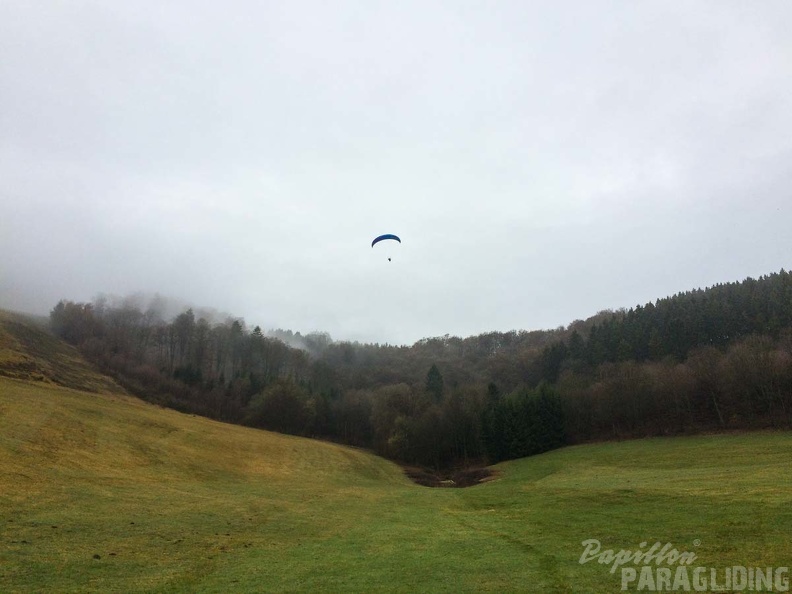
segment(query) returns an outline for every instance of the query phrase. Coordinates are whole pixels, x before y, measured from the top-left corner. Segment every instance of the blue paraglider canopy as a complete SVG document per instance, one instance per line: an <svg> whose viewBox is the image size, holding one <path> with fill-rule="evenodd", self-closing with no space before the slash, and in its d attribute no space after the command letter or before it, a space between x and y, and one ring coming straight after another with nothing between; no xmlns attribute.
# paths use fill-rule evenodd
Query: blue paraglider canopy
<svg viewBox="0 0 792 594"><path fill-rule="evenodd" d="M393 234L385 234L377 237L373 240L371 245L372 247L379 242L385 240L393 240L397 241L401 244L401 241L399 237Z"/></svg>

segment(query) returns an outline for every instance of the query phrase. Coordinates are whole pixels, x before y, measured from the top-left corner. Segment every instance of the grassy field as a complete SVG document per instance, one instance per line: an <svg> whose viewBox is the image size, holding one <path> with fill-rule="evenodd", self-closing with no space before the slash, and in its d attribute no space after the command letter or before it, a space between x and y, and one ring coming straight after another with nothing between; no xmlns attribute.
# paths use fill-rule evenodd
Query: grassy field
<svg viewBox="0 0 792 594"><path fill-rule="evenodd" d="M498 466L498 479L469 489L430 489L412 484L397 466L364 452L336 445L231 426L158 408L124 395L88 393L45 383L0 378L0 592L245 592L302 591L413 592L619 592L621 577L595 561L579 564L584 539L599 539L604 549L636 549L641 541L671 543L679 550L696 552L701 567L792 565L792 434L770 433L645 440L574 447Z"/></svg>

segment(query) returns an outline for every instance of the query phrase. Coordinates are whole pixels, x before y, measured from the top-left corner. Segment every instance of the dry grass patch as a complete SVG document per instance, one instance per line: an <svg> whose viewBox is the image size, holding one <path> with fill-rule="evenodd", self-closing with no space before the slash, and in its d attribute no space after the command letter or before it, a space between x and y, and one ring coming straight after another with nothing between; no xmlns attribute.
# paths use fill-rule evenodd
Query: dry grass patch
<svg viewBox="0 0 792 594"><path fill-rule="evenodd" d="M99 373L93 366L86 362L77 350L50 333L46 328L43 320L24 315L0 310L0 376L54 384L90 392L121 393L125 392L113 380Z"/></svg>

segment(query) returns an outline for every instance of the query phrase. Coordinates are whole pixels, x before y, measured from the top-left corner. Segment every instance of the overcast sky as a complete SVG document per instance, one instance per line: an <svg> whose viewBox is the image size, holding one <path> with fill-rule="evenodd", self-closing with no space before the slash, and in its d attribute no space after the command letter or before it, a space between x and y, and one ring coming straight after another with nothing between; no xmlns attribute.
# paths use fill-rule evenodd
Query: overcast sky
<svg viewBox="0 0 792 594"><path fill-rule="evenodd" d="M0 4L0 307L45 314L62 298L84 302L102 294L150 293L232 313L252 325L329 332L333 338L408 344L425 336L557 327L607 308L629 307L681 291L792 268L792 2L785 0L390 1L112 2L3 0ZM369 246L382 232L399 234L403 244Z"/></svg>

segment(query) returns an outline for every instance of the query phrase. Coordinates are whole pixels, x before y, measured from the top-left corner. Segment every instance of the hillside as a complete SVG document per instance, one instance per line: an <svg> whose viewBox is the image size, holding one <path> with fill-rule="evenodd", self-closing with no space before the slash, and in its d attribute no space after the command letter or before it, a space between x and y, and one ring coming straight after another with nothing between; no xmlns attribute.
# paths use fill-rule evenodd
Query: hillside
<svg viewBox="0 0 792 594"><path fill-rule="evenodd" d="M490 333L464 339L448 336L423 340L409 347L334 342L326 335L268 334L257 326L250 330L242 319L211 320L190 309L166 320L161 302L135 299L81 303L62 300L51 311L50 324L56 334L77 347L86 358L131 393L158 404L220 420L366 447L389 459L442 472L544 452L561 445L617 439L727 431L792 428L792 274L782 269L777 273L685 292L628 310L608 311L553 331ZM277 336L303 347L295 349Z"/></svg>
<svg viewBox="0 0 792 594"><path fill-rule="evenodd" d="M499 465L500 478L471 489L427 489L409 482L397 466L362 451L326 443L235 426L162 409L124 395L97 395L45 384L0 378L0 592L103 592L336 591L399 592L618 592L620 578L595 562L581 565L582 540L599 539L605 548L635 548L642 541L667 543L699 555L697 565L719 568L743 565L760 567L786 565L792 552L787 533L792 520L792 433L657 439L574 447Z"/></svg>
<svg viewBox="0 0 792 594"><path fill-rule="evenodd" d="M357 509L364 513L367 498L375 509L390 488L409 486L398 467L366 453L339 446L228 425L155 407L128 396L90 394L45 384L0 378L0 521L4 540L0 555L0 591L147 591L162 588L192 589L217 571L225 573L227 586L235 563L284 553L303 539L330 538L346 525L337 521L351 501L357 501Z"/></svg>
<svg viewBox="0 0 792 594"><path fill-rule="evenodd" d="M111 378L100 373L80 355L77 350L49 332L46 328L46 321L21 314L0 310L0 376L28 380L38 381L91 392L124 392Z"/></svg>
<svg viewBox="0 0 792 594"><path fill-rule="evenodd" d="M50 374L47 381L0 378L0 592L278 592L282 591L451 592L618 592L621 578L596 562L580 564L583 540L600 539L604 548L636 548L642 541L670 543L681 551L696 551L698 566L714 568L722 580L724 566L785 567L792 553L787 533L792 520L792 433L776 432L644 440L570 447L497 466L497 479L470 489L429 489L410 482L398 466L362 450L227 424L158 407L119 392L90 392L56 385L67 377L93 388L106 384L79 358L30 328L37 340L4 345L4 350ZM49 345L29 354L24 344ZM17 325L3 337L24 335ZM47 361L44 353L57 353L58 362Z"/></svg>
<svg viewBox="0 0 792 594"><path fill-rule="evenodd" d="M634 549L642 542L670 543L680 551L695 551L698 566L714 569L722 581L725 566L786 567L792 553L787 533L792 520L792 432L777 432L652 439L570 447L496 466L497 479L470 489L429 489L410 482L398 466L360 449L232 425L159 407L121 393L69 349L20 317L3 323L3 361L27 361L32 379L0 379L0 592L278 592L282 591L451 592L618 592L621 577L597 562L580 563L583 540L598 539L604 548ZM65 387L55 382L83 385L94 392Z"/></svg>

